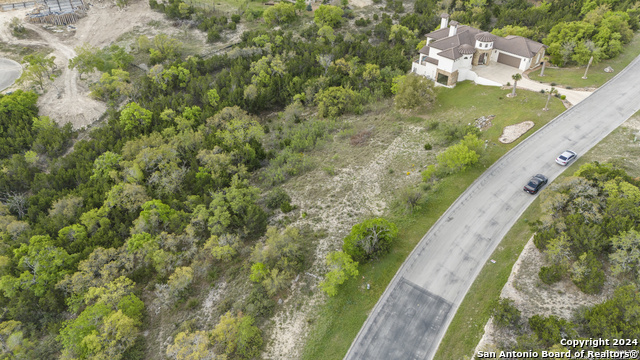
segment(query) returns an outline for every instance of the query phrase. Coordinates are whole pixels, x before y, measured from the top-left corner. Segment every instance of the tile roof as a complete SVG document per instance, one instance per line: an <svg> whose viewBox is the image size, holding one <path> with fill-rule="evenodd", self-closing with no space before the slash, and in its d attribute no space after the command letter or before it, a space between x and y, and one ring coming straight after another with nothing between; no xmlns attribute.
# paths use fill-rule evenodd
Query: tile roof
<svg viewBox="0 0 640 360"><path fill-rule="evenodd" d="M446 37L439 40L434 41L429 44L429 46L442 51L438 55L454 60L459 58L462 56L457 48L465 44L475 48L475 41L474 36L481 31L480 30L464 25L459 27L455 35Z"/></svg>
<svg viewBox="0 0 640 360"><path fill-rule="evenodd" d="M445 28L437 30L426 35L426 37L434 40L420 50L420 53L428 55L430 46L441 51L438 55L455 60L462 56L458 48L465 44L475 47L476 36L485 39L494 38L494 42L493 49L499 50L523 57L532 58L545 45L523 37L510 35L505 38L489 34L471 26L463 25L458 25L456 35L449 36L449 28Z"/></svg>
<svg viewBox="0 0 640 360"><path fill-rule="evenodd" d="M511 35L504 38L498 36L494 44L494 48L517 55L524 57L530 58L534 56L545 45L523 37Z"/></svg>
<svg viewBox="0 0 640 360"><path fill-rule="evenodd" d="M454 60L459 58L462 56L458 50L457 47L453 47L436 54L442 57Z"/></svg>
<svg viewBox="0 0 640 360"><path fill-rule="evenodd" d="M438 65L439 61L439 60L436 59L431 57L425 57L424 59L425 61L433 64Z"/></svg>

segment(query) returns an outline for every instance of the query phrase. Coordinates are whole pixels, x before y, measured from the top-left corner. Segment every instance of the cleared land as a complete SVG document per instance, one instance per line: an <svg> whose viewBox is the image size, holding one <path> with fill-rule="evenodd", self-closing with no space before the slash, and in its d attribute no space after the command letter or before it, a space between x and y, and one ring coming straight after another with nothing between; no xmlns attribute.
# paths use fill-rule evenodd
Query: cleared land
<svg viewBox="0 0 640 360"><path fill-rule="evenodd" d="M396 210L391 215L401 231L391 253L378 261L360 267L361 276L346 283L336 297L328 299L316 314L311 314L308 321L313 325L303 358L308 359L339 359L343 357L362 324L401 264L424 234L457 197L491 164L507 151L520 142L522 138L511 144L500 144L498 140L504 126L515 124L528 119L534 121L536 127L527 134L532 133L565 109L559 100L553 99L550 112L541 111L547 98L542 94L522 90L516 98L506 98L509 91L494 87L487 87L465 82L452 89L440 89L435 109L418 114L408 114L403 118L401 114L388 114L388 128L376 128L377 134L391 136L395 128L409 125L422 127L426 133L431 121L438 121L442 124L469 124L481 116L496 115L492 120L493 126L484 131L483 138L490 140L486 155L480 165L464 172L444 179L433 189L426 192L425 199L420 208L407 215L401 206L391 207ZM389 179L391 185L405 178L413 178L414 185L421 181L420 175L413 171L411 165L419 170L434 161L436 153L444 149L436 140L432 151L421 150L422 154L408 161L392 162L389 170L375 176ZM374 138L368 146L354 150L347 141L336 142L325 149L338 152L337 160L346 158L347 163L365 165L371 163L372 145L381 143ZM353 120L354 133L369 126L375 116L367 115ZM344 225L344 230L330 238L330 250L338 248L349 227ZM324 202L325 213L333 213L331 203ZM417 142L406 146L420 149L425 144ZM333 154L317 154L322 158L332 158ZM371 290L366 289L367 282L371 285ZM381 194L393 194L386 190ZM390 106L381 103L382 108Z"/></svg>

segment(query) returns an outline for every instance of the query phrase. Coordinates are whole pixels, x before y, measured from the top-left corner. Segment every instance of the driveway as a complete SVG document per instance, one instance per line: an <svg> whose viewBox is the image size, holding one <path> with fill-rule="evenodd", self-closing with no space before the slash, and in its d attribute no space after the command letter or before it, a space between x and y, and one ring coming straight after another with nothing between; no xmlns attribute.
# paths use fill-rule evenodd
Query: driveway
<svg viewBox="0 0 640 360"><path fill-rule="evenodd" d="M591 94L588 101L580 102L526 139L486 170L451 206L421 240L403 264L371 312L350 348L345 358L369 360L384 359L432 359L456 311L474 280L506 233L535 198L521 189L531 175L539 173L546 175L552 181L567 168L554 163L555 157L568 147L582 155L640 109L640 56L632 63L609 82Z"/></svg>
<svg viewBox="0 0 640 360"><path fill-rule="evenodd" d="M0 91L4 90L13 84L15 80L21 76L22 70L22 66L18 63L10 59L0 58Z"/></svg>
<svg viewBox="0 0 640 360"><path fill-rule="evenodd" d="M509 83L513 85L514 81L511 76L518 72L522 75L523 71L513 67L499 63L490 63L489 65L479 66L474 66L472 69L478 76L503 85ZM566 100L575 105L588 97L592 93L587 91L581 91L566 89L558 89L559 93L566 96ZM526 89L532 91L538 92L542 90L548 91L551 86L530 80L523 75L523 78L518 82L516 92L519 89Z"/></svg>

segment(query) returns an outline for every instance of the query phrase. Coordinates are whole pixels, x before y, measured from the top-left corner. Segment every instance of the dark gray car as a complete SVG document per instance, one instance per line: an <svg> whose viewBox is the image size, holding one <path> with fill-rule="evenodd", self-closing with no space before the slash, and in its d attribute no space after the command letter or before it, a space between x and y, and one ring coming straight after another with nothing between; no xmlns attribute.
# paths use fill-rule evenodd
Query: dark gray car
<svg viewBox="0 0 640 360"><path fill-rule="evenodd" d="M548 182L548 178L545 176L541 174L536 174L536 175L532 177L529 181L524 187L524 191L525 191L531 194L535 194Z"/></svg>

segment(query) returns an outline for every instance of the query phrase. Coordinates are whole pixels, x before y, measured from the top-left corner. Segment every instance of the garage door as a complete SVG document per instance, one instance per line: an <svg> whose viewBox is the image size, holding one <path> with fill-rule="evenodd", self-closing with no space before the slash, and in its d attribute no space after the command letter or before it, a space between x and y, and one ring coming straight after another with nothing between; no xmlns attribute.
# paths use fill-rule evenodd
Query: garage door
<svg viewBox="0 0 640 360"><path fill-rule="evenodd" d="M519 68L521 60L520 58L503 53L499 53L497 61L498 63L502 63L513 67Z"/></svg>

